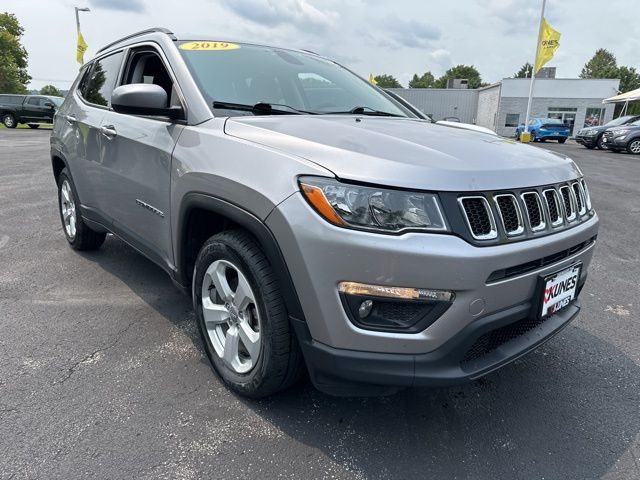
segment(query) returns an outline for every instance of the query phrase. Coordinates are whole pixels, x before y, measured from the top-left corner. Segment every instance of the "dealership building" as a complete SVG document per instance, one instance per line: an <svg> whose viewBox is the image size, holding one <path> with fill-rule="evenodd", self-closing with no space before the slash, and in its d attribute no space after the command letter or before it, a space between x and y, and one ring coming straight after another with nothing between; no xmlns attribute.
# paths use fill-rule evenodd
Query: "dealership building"
<svg viewBox="0 0 640 480"><path fill-rule="evenodd" d="M514 135L516 127L525 120L530 83L530 79L522 78L507 78L492 85L478 89L391 89L435 120L455 118L462 122L471 123L490 128L500 135L509 136ZM612 120L615 104L602 104L602 100L618 94L619 79L572 79L536 78L530 118L559 118L571 127L573 136L583 126L599 125Z"/></svg>

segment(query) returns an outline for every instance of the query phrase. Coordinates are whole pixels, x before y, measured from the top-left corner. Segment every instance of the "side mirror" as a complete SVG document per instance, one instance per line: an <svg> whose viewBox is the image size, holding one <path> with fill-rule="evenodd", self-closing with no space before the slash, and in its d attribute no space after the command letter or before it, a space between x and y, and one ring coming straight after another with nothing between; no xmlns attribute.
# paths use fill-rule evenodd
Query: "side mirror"
<svg viewBox="0 0 640 480"><path fill-rule="evenodd" d="M113 90L111 101L111 105L115 112L126 114L154 116L164 116L174 119L181 117L183 112L182 108L178 107L167 108L167 92L161 87L154 84L130 84L120 86Z"/></svg>

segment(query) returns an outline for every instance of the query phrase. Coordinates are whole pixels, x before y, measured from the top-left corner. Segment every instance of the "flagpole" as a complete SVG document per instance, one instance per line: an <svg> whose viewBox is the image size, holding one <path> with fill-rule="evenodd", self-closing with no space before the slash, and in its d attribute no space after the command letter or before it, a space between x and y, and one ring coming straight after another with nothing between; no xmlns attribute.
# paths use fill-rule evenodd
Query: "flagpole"
<svg viewBox="0 0 640 480"><path fill-rule="evenodd" d="M538 37L537 40L536 52L533 63L530 85L527 108L525 120L525 132L529 133L529 119L531 108L534 87L536 71L536 66L537 60L539 53L541 40L542 30L542 22L544 18L544 14L546 5L546 0L542 0L542 5L540 17Z"/></svg>

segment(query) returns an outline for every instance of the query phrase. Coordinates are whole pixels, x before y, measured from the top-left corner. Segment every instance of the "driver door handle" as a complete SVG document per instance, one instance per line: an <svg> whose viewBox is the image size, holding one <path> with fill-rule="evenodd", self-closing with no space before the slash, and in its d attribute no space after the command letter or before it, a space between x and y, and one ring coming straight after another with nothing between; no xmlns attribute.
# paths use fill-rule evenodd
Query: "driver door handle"
<svg viewBox="0 0 640 480"><path fill-rule="evenodd" d="M112 139L117 136L117 132L114 126L112 125L105 125L100 128L100 132L106 137L109 139Z"/></svg>

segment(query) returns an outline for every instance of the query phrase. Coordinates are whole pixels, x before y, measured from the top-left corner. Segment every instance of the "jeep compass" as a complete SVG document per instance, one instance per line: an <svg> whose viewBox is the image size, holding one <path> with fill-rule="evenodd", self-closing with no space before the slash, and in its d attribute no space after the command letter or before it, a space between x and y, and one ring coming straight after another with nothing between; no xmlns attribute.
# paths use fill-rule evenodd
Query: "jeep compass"
<svg viewBox="0 0 640 480"><path fill-rule="evenodd" d="M191 295L203 343L215 371L230 388L244 396L265 397L293 384L305 370L317 388L336 395L385 394L402 387L447 385L476 379L533 350L568 324L580 311L579 297L596 242L598 222L581 170L567 157L496 136L435 124L421 119L382 90L329 59L308 51L199 37L180 37L159 27L127 36L103 48L84 66L57 114L51 140L51 157L64 236L74 250L98 249L111 232L167 271L177 286Z"/></svg>

